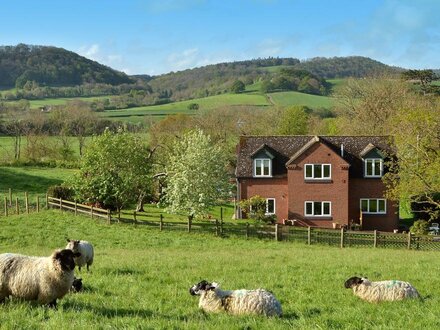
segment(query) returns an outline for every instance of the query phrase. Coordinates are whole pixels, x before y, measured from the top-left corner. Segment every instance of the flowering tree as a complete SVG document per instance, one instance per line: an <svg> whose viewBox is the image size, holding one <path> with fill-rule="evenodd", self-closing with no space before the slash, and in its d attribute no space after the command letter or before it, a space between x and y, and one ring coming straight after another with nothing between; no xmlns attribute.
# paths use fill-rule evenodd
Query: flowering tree
<svg viewBox="0 0 440 330"><path fill-rule="evenodd" d="M204 134L202 130L195 130L187 133L177 140L169 154L165 168L166 173L164 194L161 201L166 207L168 212L177 213L184 213L190 220L196 217L206 214L210 208L218 204L221 199L227 197L230 190L230 186L228 182L227 162L226 155L220 147L213 144L209 136Z"/></svg>

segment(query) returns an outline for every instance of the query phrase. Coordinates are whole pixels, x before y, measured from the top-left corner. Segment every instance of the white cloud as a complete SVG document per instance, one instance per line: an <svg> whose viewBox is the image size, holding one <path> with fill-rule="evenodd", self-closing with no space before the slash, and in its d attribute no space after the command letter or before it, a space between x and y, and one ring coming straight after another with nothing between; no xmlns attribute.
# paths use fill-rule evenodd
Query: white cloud
<svg viewBox="0 0 440 330"><path fill-rule="evenodd" d="M91 45L84 45L78 50L78 54L95 61L108 66L117 70L123 71L128 74L132 70L122 66L124 65L126 66L124 59L122 55L113 53L109 53L105 50L98 44L93 44Z"/></svg>

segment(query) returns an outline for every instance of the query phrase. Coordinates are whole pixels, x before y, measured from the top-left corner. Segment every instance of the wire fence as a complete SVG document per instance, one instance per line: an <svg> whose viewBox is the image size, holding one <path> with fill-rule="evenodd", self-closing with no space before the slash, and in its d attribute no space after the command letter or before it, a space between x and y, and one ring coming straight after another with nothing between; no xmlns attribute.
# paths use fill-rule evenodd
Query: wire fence
<svg viewBox="0 0 440 330"><path fill-rule="evenodd" d="M234 222L225 222L221 219L214 219L191 221L184 221L173 219L166 219L162 213L124 212L116 212L92 206L46 196L44 202L40 204L41 199L37 198L34 209L29 207L30 203L25 201L27 213L31 210L38 211L43 207L58 209L88 216L92 218L101 218L109 224L116 223L127 223L155 227L160 231L183 231L210 234L227 238L235 238L239 237L303 243L310 245L321 245L338 246L342 248L353 247L387 248L402 249L427 250L440 251L440 236L428 235L419 235L371 231L353 231L342 229L328 229L313 227L302 227L279 224L271 225L245 222L241 220ZM5 196L4 209L5 215L12 214L8 210L16 206L12 203L11 207Z"/></svg>

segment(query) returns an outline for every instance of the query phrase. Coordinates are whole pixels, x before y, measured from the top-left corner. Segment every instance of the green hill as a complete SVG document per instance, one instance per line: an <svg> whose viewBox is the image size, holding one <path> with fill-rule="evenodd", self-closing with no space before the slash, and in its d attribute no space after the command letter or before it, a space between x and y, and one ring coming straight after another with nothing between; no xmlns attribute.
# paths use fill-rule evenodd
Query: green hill
<svg viewBox="0 0 440 330"><path fill-rule="evenodd" d="M17 87L21 88L25 85L27 81L34 81L40 85L51 86L64 86L81 85L87 83L101 83L113 85L117 85L125 83L131 83L132 79L125 74L74 53L61 48L46 46L37 46L21 44L15 46L0 46L0 86L5 87Z"/></svg>

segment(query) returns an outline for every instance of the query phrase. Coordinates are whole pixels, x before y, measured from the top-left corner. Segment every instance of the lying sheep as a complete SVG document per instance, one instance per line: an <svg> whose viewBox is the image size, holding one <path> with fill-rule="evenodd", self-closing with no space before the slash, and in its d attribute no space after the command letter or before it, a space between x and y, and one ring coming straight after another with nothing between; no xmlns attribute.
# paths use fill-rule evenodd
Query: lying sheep
<svg viewBox="0 0 440 330"><path fill-rule="evenodd" d="M247 314L256 314L268 316L282 316L282 311L281 304L272 293L263 289L251 290L238 290L224 291L220 289L217 283L210 283L204 280L191 287L189 291L191 295L200 295L199 306L201 309L207 312L218 312L225 311L234 315Z"/></svg>
<svg viewBox="0 0 440 330"><path fill-rule="evenodd" d="M6 297L12 296L28 300L35 300L41 304L46 304L50 307L56 307L56 299L60 299L67 293L73 284L75 263L74 258L80 256L80 253L65 249L54 251L50 257L34 257L10 253L0 254L0 302L4 301Z"/></svg>
<svg viewBox="0 0 440 330"><path fill-rule="evenodd" d="M73 240L67 239L68 245L67 243L66 249L69 249L75 252L77 252L81 253L81 257L75 258L75 263L80 271L82 266L87 265L87 271L89 271L89 266L92 265L94 257L94 250L92 244L86 241L82 240Z"/></svg>
<svg viewBox="0 0 440 330"><path fill-rule="evenodd" d="M83 279L74 277L74 279L72 285L70 289L71 292L79 292L83 290L83 287L82 280Z"/></svg>
<svg viewBox="0 0 440 330"><path fill-rule="evenodd" d="M420 298L418 291L410 283L396 280L392 280L375 282L370 282L367 278L351 277L345 283L345 288L352 288L355 295L369 302L394 301L412 298Z"/></svg>

